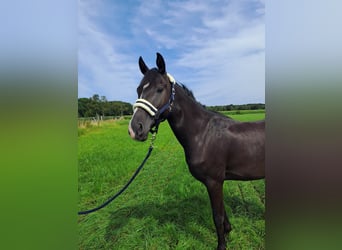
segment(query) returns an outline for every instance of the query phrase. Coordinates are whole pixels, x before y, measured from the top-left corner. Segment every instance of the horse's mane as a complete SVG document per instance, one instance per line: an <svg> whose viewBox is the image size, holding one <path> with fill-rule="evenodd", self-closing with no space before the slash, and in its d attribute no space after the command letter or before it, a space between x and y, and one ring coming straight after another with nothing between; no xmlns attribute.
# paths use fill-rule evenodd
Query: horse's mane
<svg viewBox="0 0 342 250"><path fill-rule="evenodd" d="M187 95L195 101L197 102L196 98L194 96L193 92L187 87L183 84L179 82L176 83L181 87L182 87L182 88Z"/></svg>
<svg viewBox="0 0 342 250"><path fill-rule="evenodd" d="M189 97L200 106L205 109L207 109L206 106L207 105L204 105L198 101L196 99L192 91L182 83L178 82L177 81L177 85L179 85L183 90L188 97Z"/></svg>
<svg viewBox="0 0 342 250"><path fill-rule="evenodd" d="M206 106L206 105L201 104L203 103L198 102L194 96L193 92L186 86L183 84L179 82L177 82L177 86L178 84L184 91L187 95L188 96L203 108L208 112L218 115L225 118L232 119L232 118L226 115L224 115L221 113L213 110L209 110Z"/></svg>

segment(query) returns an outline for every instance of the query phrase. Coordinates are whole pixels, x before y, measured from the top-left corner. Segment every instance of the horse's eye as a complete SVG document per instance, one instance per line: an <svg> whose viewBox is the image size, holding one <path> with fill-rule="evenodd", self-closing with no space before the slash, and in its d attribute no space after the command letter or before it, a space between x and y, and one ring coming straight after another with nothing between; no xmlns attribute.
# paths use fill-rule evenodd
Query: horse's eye
<svg viewBox="0 0 342 250"><path fill-rule="evenodd" d="M159 93L161 93L163 90L163 88L158 88L157 91Z"/></svg>

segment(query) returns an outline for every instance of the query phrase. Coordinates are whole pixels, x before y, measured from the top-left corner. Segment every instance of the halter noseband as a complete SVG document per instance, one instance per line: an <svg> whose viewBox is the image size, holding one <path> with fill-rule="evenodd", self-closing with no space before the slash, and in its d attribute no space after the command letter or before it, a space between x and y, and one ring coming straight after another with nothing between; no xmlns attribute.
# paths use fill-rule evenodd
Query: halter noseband
<svg viewBox="0 0 342 250"><path fill-rule="evenodd" d="M137 99L134 105L133 104L133 108L134 112L137 108L141 108L144 110L155 120L155 124L154 125L151 129L150 131L153 133L157 133L158 129L160 123L166 119L167 118L160 118L160 117L168 108L170 112L174 100L175 94L175 90L174 86L176 82L174 78L169 74L167 72L167 75L171 84L171 91L170 96L168 102L159 109L159 110L152 104L148 101L142 98Z"/></svg>

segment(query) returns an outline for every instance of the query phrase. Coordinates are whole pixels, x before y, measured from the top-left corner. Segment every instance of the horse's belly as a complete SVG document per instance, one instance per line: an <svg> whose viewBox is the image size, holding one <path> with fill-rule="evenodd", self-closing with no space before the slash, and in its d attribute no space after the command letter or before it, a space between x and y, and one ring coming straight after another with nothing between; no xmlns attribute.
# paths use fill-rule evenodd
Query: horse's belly
<svg viewBox="0 0 342 250"><path fill-rule="evenodd" d="M262 162L251 162L249 163L240 164L234 165L228 165L225 170L225 179L228 180L252 180L263 179L265 176L265 170L264 163Z"/></svg>

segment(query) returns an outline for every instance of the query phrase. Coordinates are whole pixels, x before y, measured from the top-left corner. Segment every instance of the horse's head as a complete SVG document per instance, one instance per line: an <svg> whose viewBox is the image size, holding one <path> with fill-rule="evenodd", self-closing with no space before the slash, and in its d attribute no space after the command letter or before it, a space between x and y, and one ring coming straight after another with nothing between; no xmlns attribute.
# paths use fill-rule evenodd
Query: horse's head
<svg viewBox="0 0 342 250"><path fill-rule="evenodd" d="M162 56L158 52L156 62L157 68L148 69L141 56L139 59L139 65L141 73L144 75L137 89L138 99L134 105L134 112L130 122L128 130L129 134L132 138L140 141L144 141L148 138L148 134L152 128L157 127L161 121L165 120L172 104L174 96L174 90L173 86L174 82L173 78L169 76L166 72L165 62Z"/></svg>

